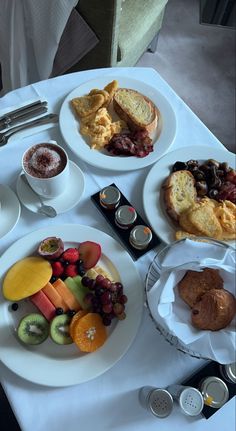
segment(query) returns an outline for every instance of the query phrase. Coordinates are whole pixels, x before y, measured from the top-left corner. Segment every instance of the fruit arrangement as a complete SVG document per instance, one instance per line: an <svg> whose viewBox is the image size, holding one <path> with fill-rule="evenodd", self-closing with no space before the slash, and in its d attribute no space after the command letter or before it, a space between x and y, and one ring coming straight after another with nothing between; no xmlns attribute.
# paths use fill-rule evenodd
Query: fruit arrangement
<svg viewBox="0 0 236 431"><path fill-rule="evenodd" d="M16 262L8 271L3 282L3 294L6 299L12 302L11 308L16 311L23 300L34 304L38 312L32 312L22 317L17 328L17 334L21 342L30 345L40 344L49 337L58 345L67 345L74 342L82 352L93 352L103 345L108 336L106 327L110 326L114 319L122 320L126 318L125 307L128 297L124 294L122 282L112 280L111 276L98 264L101 256L101 248L100 244L90 241L81 242L77 247L66 248L61 238L49 237L41 241L34 256L27 257Z"/></svg>

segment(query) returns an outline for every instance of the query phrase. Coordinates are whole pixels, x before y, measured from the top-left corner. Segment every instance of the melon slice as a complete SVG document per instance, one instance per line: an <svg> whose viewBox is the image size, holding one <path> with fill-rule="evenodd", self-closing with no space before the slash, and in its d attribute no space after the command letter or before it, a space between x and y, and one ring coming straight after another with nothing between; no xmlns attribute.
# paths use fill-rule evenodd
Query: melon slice
<svg viewBox="0 0 236 431"><path fill-rule="evenodd" d="M69 309L77 311L82 308L81 307L79 303L63 281L59 278L53 283L52 284L53 286L61 297L62 297L63 301L66 303L69 308Z"/></svg>
<svg viewBox="0 0 236 431"><path fill-rule="evenodd" d="M42 290L43 292L48 298L56 308L62 308L64 312L68 311L69 308L65 302L55 288L49 281L44 287Z"/></svg>
<svg viewBox="0 0 236 431"><path fill-rule="evenodd" d="M55 307L48 298L43 292L44 291L40 290L30 297L31 302L33 303L44 316L48 321L50 321L55 317L56 313L56 309Z"/></svg>
<svg viewBox="0 0 236 431"><path fill-rule="evenodd" d="M41 257L35 257L27 257L16 262L8 271L3 281L3 294L6 299L12 301L17 301L30 296L42 289L50 279L52 275L52 268L50 263Z"/></svg>

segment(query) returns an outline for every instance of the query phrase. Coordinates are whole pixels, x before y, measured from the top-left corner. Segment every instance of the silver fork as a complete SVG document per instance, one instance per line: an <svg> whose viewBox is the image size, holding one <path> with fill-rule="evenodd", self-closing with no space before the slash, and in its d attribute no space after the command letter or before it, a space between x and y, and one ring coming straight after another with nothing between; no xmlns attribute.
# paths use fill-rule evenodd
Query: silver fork
<svg viewBox="0 0 236 431"><path fill-rule="evenodd" d="M46 124L52 122L57 122L59 117L58 114L49 114L29 122L25 123L25 124L14 127L8 130L4 133L0 133L0 147L6 145L10 137L14 134L22 130L24 130L35 126L40 125Z"/></svg>

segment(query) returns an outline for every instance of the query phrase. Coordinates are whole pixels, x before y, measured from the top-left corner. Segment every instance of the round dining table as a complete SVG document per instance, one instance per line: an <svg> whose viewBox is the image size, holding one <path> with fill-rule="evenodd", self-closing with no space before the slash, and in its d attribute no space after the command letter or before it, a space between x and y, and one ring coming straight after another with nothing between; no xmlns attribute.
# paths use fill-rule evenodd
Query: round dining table
<svg viewBox="0 0 236 431"><path fill-rule="evenodd" d="M167 431L173 430L210 431L233 430L235 425L235 397L231 398L228 402L207 419L202 414L194 417L183 414L176 402L171 414L165 418L158 418L140 404L139 391L144 386L163 388L181 382L209 362L205 359L194 357L185 352L179 350L160 334L150 316L143 297L143 305L138 319L139 323L131 343L118 360L100 375L78 384L58 386L36 383L11 370L6 364L0 361L0 376L1 384L22 431L61 431L67 430L98 431L152 431L156 430ZM5 146L0 147L0 184L9 188L17 197L17 183L21 168L21 159L25 150L33 144L53 140L66 149L70 160L82 170L85 188L77 204L58 214L56 218L50 218L33 211L21 202L16 222L0 239L0 256L21 238L41 228L47 230L63 225L78 225L89 226L107 234L119 242L119 238L91 200L91 196L113 182L148 224L143 204L143 189L146 178L153 165L145 166L139 169L116 170L92 165L77 154L66 143L57 122L25 130L12 136ZM174 151L180 148L188 150L193 149L200 145L227 152L228 151L158 73L153 68L107 68L73 73L35 83L8 93L0 101L0 115L33 99L47 100L49 112L59 114L63 103L68 94L88 81L106 76L111 80L116 79L131 78L155 88L162 94L172 107L176 120L176 133L166 152ZM150 265L159 249L165 245L161 243L132 262L139 274L144 294L146 276ZM22 362L22 368L31 366Z"/></svg>

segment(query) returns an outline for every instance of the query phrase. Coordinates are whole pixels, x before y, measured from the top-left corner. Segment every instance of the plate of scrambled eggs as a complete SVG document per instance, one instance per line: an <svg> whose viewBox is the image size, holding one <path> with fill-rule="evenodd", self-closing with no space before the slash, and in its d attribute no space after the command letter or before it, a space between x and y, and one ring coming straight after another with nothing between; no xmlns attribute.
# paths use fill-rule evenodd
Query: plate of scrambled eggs
<svg viewBox="0 0 236 431"><path fill-rule="evenodd" d="M153 87L141 81L126 77L115 77L109 75L88 81L76 88L65 98L60 111L59 122L61 132L65 141L70 148L79 158L95 167L117 171L127 171L139 169L150 165L156 162L170 147L174 139L176 132L176 119L174 111L167 99L157 90ZM121 133L128 127L123 120L115 113L112 102L114 94L118 88L126 88L135 90L148 97L158 109L160 113L160 119L158 127L150 134L153 145L153 151L145 157L140 157L121 155L113 155L106 150L105 146L115 134Z"/></svg>

